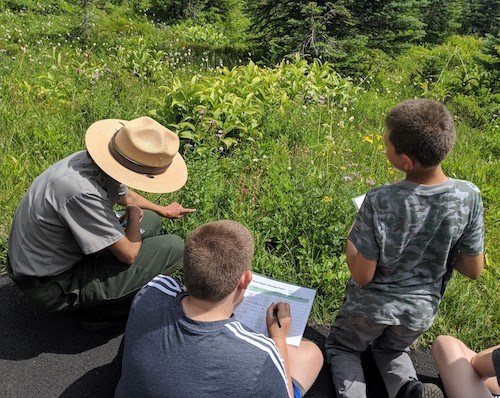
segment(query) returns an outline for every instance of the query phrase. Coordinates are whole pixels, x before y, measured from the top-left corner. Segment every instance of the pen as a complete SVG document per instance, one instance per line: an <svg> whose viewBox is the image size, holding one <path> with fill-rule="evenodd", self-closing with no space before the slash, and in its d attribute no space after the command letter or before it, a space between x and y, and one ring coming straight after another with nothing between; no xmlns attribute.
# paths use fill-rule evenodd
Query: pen
<svg viewBox="0 0 500 398"><path fill-rule="evenodd" d="M281 326L278 316L277 317L278 312L278 308L276 306L273 311L273 315L277 323L279 328L281 328Z"/></svg>

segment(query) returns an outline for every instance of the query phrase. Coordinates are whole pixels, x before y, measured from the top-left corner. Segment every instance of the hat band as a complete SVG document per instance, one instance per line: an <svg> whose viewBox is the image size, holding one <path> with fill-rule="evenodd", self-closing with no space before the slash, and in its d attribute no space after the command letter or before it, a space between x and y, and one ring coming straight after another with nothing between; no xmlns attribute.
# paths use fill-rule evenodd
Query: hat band
<svg viewBox="0 0 500 398"><path fill-rule="evenodd" d="M167 165L162 167L148 166L138 163L133 160L122 154L116 146L115 142L115 138L118 132L118 130L113 136L109 144L109 149L111 154L115 160L123 166L132 171L141 174L143 174L151 178L154 178L154 175L158 175L163 173L167 170L171 163L171 162Z"/></svg>

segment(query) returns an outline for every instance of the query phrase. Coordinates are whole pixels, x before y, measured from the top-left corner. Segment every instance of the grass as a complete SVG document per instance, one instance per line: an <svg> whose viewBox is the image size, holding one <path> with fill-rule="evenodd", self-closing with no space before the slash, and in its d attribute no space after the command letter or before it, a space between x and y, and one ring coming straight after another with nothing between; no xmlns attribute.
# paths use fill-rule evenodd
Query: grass
<svg viewBox="0 0 500 398"><path fill-rule="evenodd" d="M165 222L166 229L183 237L196 226L215 219L231 218L246 224L254 233L256 244L254 270L270 276L316 288L318 292L310 320L330 325L342 300L345 282L349 276L344 254L346 233L357 212L350 199L375 186L405 178L386 161L382 139L384 114L400 100L417 96L437 97L453 89L454 80L465 66L473 70L472 54L478 45L477 39L456 38L436 50L415 48L367 78L356 91L353 82L334 88L335 96L313 100L309 92L293 95L280 92L281 101L274 101L278 85L272 84L273 74L286 73L289 89L304 81L303 66L299 67L264 68L253 77L269 80L270 84L261 94L265 108L251 137L240 130L234 130L235 143L229 148L199 117L199 107L185 114L196 126L193 139L183 139L181 149L189 169L189 179L184 188L174 194L145 195L158 202L166 204L174 200L199 210L183 220ZM218 43L227 44L215 29L191 29L189 40L169 35L183 30L152 24L144 18L112 7L106 10L93 10L91 27L84 38L78 27L79 16L76 10L51 16L25 12L0 11L0 256L0 268L5 262L8 231L16 207L32 180L54 162L82 148L86 128L96 120L106 118L128 119L147 114L159 117L167 94L160 86L172 87L174 77L188 83L195 74L199 77L198 91L207 90L214 80L223 83L218 67L221 62L230 66L243 64L242 73L249 73L246 53L234 52L232 58L220 58ZM499 216L498 160L500 144L497 124L490 116L495 112L490 98L468 97L463 102L447 97L450 108L457 110L469 103L475 104L467 114L457 113L457 145L444 164L447 175L472 181L482 190L485 207L487 267L478 281L471 281L459 275L453 277L434 325L420 340L420 344L429 345L437 334L455 334L475 349L491 346L499 341L499 254L497 243L500 237ZM446 62L457 47L463 61L436 64L443 73L440 83L415 84L415 66L425 61L431 71L437 51ZM239 115L230 115L231 107L223 103L225 113L213 118L228 126L232 117L246 117L244 108ZM310 88L329 94L320 77ZM197 31L203 32L204 43L195 44ZM166 118L163 122L175 125L179 121ZM186 100L199 100L191 92ZM251 80L256 87L264 87L257 81Z"/></svg>

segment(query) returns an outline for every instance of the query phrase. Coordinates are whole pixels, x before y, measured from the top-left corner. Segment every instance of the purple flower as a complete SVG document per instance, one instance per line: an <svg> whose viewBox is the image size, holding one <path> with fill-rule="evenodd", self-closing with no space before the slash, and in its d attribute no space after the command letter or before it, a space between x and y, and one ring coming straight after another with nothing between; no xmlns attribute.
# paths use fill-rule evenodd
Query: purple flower
<svg viewBox="0 0 500 398"><path fill-rule="evenodd" d="M375 183L373 179L369 178L367 178L366 181L367 184L370 185L375 185Z"/></svg>

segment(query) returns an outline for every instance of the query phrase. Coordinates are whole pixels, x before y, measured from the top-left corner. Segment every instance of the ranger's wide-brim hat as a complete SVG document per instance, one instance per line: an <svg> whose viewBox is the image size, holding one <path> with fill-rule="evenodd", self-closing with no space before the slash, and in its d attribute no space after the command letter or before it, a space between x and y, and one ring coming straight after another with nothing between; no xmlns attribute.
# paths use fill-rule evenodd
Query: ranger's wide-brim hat
<svg viewBox="0 0 500 398"><path fill-rule="evenodd" d="M173 192L179 189L186 183L188 174L186 165L182 157L179 153L179 139L176 134L150 117L144 116L129 121L114 119L101 120L94 123L87 130L85 140L88 152L97 165L107 174L116 180L132 188L146 192L159 193Z"/></svg>

